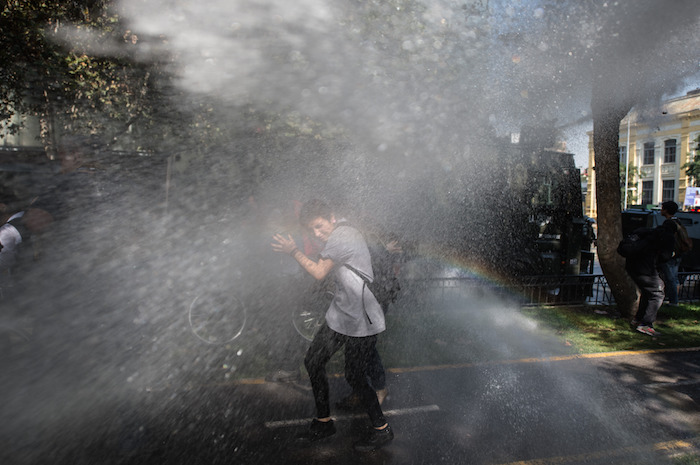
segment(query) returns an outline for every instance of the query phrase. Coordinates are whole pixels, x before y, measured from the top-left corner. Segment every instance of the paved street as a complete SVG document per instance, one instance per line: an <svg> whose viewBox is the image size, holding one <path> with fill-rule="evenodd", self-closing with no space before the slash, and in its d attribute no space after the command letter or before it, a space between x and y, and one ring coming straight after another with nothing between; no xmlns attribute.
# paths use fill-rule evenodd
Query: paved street
<svg viewBox="0 0 700 465"><path fill-rule="evenodd" d="M542 331L515 308L481 292L474 294L427 295L429 301L440 303L436 313L426 320L410 319L406 322L441 320L442 333L404 324L389 329L395 347L415 355L422 351L441 353L451 365L392 368L388 374L389 396L383 405L396 436L390 446L373 453L355 453L351 445L369 425L364 414L348 415L335 411L338 433L333 437L312 446L297 445L295 439L314 414L313 398L307 383L273 383L255 378L236 381L218 376L201 376L203 365L213 371L218 367L204 358L212 349L198 341L187 329L167 347L190 348L178 354L178 363L161 372L150 352L136 352L125 345L127 330L103 332L79 343L67 333L46 334L46 338L62 336L50 350L3 361L0 392L6 401L0 412L6 420L0 427L0 463L13 465L140 464L419 464L549 465L562 464L670 464L672 455L695 453L700 439L700 349L577 355L550 332ZM190 374L186 382L177 382L177 377L146 390L137 380L147 372ZM343 377L331 378L331 398L334 403L350 391ZM422 309L399 305L394 322Z"/></svg>
<svg viewBox="0 0 700 465"><path fill-rule="evenodd" d="M700 435L700 350L580 357L533 358L495 363L487 362L412 370L392 370L389 383L390 395L384 406L397 436L392 444L379 452L361 454L353 451L351 445L368 423L363 415L337 415L338 434L320 444L304 447L295 444L295 437L313 413L311 393L302 386L250 380L243 383L193 386L189 389L138 393L125 399L101 402L97 411L86 408L62 423L60 430L44 431L42 441L29 441L17 429L11 447L6 448L3 463L50 463L159 464L307 464L312 463L367 464L538 464L667 463L673 453L692 453ZM348 390L342 378L332 379L332 394L336 400ZM46 425L54 424L61 407L55 405L55 411L42 411Z"/></svg>

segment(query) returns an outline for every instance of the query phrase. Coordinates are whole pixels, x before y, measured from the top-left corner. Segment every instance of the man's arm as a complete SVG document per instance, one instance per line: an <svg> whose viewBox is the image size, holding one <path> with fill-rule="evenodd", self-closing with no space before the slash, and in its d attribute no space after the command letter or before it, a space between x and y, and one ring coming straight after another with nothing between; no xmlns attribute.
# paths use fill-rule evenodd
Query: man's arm
<svg viewBox="0 0 700 465"><path fill-rule="evenodd" d="M334 265L333 261L330 259L326 259L320 258L318 262L315 262L306 256L305 254L295 247L290 255L313 277L318 280L324 279L331 271Z"/></svg>
<svg viewBox="0 0 700 465"><path fill-rule="evenodd" d="M321 258L318 262L314 262L298 249L295 242L291 236L284 237L278 234L273 237L276 242L271 244L274 251L286 253L293 257L311 276L318 280L324 279L330 272L334 265L332 259L325 259Z"/></svg>

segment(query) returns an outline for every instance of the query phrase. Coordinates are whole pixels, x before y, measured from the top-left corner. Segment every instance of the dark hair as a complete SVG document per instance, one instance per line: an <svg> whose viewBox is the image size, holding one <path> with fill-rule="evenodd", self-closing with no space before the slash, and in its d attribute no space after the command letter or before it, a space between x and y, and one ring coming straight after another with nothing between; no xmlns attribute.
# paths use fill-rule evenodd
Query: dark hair
<svg viewBox="0 0 700 465"><path fill-rule="evenodd" d="M314 199L308 201L301 206L299 217L300 224L304 227L308 227L309 223L315 219L320 217L329 221L331 220L332 212L331 208L324 202L318 199Z"/></svg>
<svg viewBox="0 0 700 465"><path fill-rule="evenodd" d="M674 215L678 210L678 206L675 202L671 201L666 201L661 204L662 209L669 213L669 214Z"/></svg>

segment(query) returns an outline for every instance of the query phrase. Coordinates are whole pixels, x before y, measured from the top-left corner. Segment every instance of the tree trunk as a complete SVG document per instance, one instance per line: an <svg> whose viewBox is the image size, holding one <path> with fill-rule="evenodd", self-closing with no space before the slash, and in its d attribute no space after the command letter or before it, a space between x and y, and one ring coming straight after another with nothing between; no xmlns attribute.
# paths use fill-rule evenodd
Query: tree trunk
<svg viewBox="0 0 700 465"><path fill-rule="evenodd" d="M619 130L620 122L629 109L611 109L606 103L594 98L593 106L595 169L598 232L597 249L601 267L609 285L620 313L629 318L636 313L639 298L636 286L624 269L624 259L615 251L622 237L622 228L619 157Z"/></svg>

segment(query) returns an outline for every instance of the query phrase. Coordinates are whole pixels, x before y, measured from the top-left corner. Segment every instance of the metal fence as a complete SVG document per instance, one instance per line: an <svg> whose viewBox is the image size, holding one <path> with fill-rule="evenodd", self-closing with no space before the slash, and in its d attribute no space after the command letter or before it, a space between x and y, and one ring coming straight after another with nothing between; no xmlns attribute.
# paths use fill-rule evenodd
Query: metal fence
<svg viewBox="0 0 700 465"><path fill-rule="evenodd" d="M592 305L605 306L614 304L614 298L604 274L584 274L573 276L537 276L527 278L516 284L498 284L474 278L441 278L417 279L404 283L400 299L422 304L435 303L443 304L451 300L466 296L479 297L489 295L515 301L521 305L537 305L541 304L552 305ZM679 276L680 286L679 301L700 301L700 273L681 272Z"/></svg>

